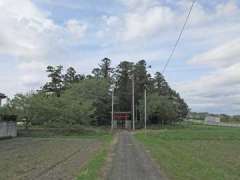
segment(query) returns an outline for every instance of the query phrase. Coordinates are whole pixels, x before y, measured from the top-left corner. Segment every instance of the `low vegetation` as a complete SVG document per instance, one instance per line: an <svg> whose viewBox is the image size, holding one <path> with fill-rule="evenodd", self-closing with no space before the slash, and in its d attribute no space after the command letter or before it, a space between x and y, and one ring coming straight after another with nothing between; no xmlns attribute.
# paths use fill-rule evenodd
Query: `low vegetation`
<svg viewBox="0 0 240 180"><path fill-rule="evenodd" d="M169 129L168 128L160 130L148 130L146 136L144 132L138 132L135 137L142 142L151 153L153 157L159 164L161 169L168 175L169 179L178 180L211 180L215 179L220 180L238 180L240 177L239 167L240 169L240 158L239 154L240 148L240 132L238 128L215 127L200 125L181 125L177 127Z"/></svg>
<svg viewBox="0 0 240 180"><path fill-rule="evenodd" d="M80 180L99 180L104 179L103 174L103 167L107 159L109 148L110 144L112 140L112 137L110 136L104 136L103 138L105 143L104 145L98 153L90 159L88 163L83 167L80 174L77 179Z"/></svg>

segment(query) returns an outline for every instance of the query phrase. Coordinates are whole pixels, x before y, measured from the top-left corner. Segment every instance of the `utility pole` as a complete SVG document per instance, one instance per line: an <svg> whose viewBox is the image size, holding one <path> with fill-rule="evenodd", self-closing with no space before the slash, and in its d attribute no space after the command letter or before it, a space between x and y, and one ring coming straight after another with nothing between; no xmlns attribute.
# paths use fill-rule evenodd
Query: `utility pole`
<svg viewBox="0 0 240 180"><path fill-rule="evenodd" d="M144 127L146 131L147 128L147 84L145 84L144 93ZM146 67L149 68L151 68L151 66Z"/></svg>
<svg viewBox="0 0 240 180"><path fill-rule="evenodd" d="M146 88L145 86L144 93L144 102L145 100L144 104L145 112L144 116L145 114L144 118L145 122L144 120L145 124L145 131L147 127L147 95Z"/></svg>
<svg viewBox="0 0 240 180"><path fill-rule="evenodd" d="M113 127L114 119L114 86L112 89L112 113L111 124L111 128L113 131L114 125Z"/></svg>
<svg viewBox="0 0 240 180"><path fill-rule="evenodd" d="M132 119L133 123L132 121L133 125L133 130L135 130L135 96L134 98L135 94L133 93L135 92L134 88L135 90L135 86L134 77L135 79L134 74L134 66L133 64L132 73Z"/></svg>

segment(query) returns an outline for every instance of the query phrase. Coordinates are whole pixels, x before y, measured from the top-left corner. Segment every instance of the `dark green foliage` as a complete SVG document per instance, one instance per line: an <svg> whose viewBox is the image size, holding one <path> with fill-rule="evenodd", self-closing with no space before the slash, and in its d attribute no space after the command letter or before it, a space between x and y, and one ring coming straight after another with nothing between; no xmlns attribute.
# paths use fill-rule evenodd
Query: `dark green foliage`
<svg viewBox="0 0 240 180"><path fill-rule="evenodd" d="M30 125L65 126L70 126L78 124L83 125L110 125L111 121L111 85L115 83L115 88L114 92L115 98L115 103L114 107L115 111L132 111L132 83L133 77L135 84L135 102L137 122L143 125L144 109L144 103L143 98L145 89L147 90L148 100L148 111L149 123L162 123L166 124L182 120L188 113L188 106L176 91L172 90L161 73L157 72L153 78L147 71L147 64L145 60L141 60L135 64L133 62L125 61L121 62L115 69L111 67L111 60L104 57L98 67L93 69L92 75L79 75L73 67L69 67L64 75L62 66L48 66L46 71L50 80L44 85L42 89L34 93L22 94L18 94L3 107L0 110L2 112L18 115L18 120L25 122L26 128Z"/></svg>
<svg viewBox="0 0 240 180"><path fill-rule="evenodd" d="M47 95L46 93L28 94L25 95L21 94L18 95L8 103L11 104L11 110L19 116L19 121L23 120L29 122L34 125L62 126L70 126L75 124L90 125L103 117L107 119L110 113L110 103L108 102L110 99L108 91L108 83L104 80L98 81L94 79L89 80L81 81L72 85L71 87L62 92L60 97L53 95Z"/></svg>
<svg viewBox="0 0 240 180"><path fill-rule="evenodd" d="M52 92L54 93L59 97L63 88L64 84L63 83L63 73L62 75L63 66L58 66L54 67L52 66L48 66L46 71L48 74L49 79L50 77L50 82L46 83L43 87L43 91L48 92Z"/></svg>
<svg viewBox="0 0 240 180"><path fill-rule="evenodd" d="M131 111L131 97L132 93L131 91L132 83L131 76L132 72L132 68L133 64L129 62L125 61L124 61L120 63L116 69L115 74L116 80L116 84L115 95L116 95L118 100L117 103L118 103L116 107L118 111Z"/></svg>
<svg viewBox="0 0 240 180"><path fill-rule="evenodd" d="M92 71L92 73L96 79L100 79L101 77L101 69L99 68L94 68Z"/></svg>
<svg viewBox="0 0 240 180"><path fill-rule="evenodd" d="M66 74L63 76L64 87L67 88L70 86L72 85L70 84L76 83L82 80L84 80L85 76L80 74L77 74L75 69L73 67L69 67L67 70Z"/></svg>
<svg viewBox="0 0 240 180"><path fill-rule="evenodd" d="M109 58L105 58L101 60L101 64L99 65L100 67L100 73L103 78L110 80L111 76L112 71L113 73L113 68L111 68L111 60Z"/></svg>
<svg viewBox="0 0 240 180"><path fill-rule="evenodd" d="M147 72L147 65L145 60L141 60L134 65L132 62L124 61L120 63L115 72L116 88L117 104L116 102L115 108L119 111L132 111L132 77L134 77L135 91L135 98L136 116L140 123L143 124L144 110L144 104L143 100L144 94L144 89L146 88L149 100L148 109L153 109L147 113L151 122L156 123L170 123L182 120L187 116L189 110L187 105L177 92L170 88L167 82L161 73L157 72L153 78Z"/></svg>
<svg viewBox="0 0 240 180"><path fill-rule="evenodd" d="M154 91L158 93L160 95L165 96L169 96L171 92L171 90L163 75L159 72L156 72L154 78L153 83L154 81Z"/></svg>
<svg viewBox="0 0 240 180"><path fill-rule="evenodd" d="M169 124L182 120L185 116L182 111L182 106L177 100L169 98L168 96L161 96L156 93L154 93L147 96L147 112L150 125L151 123L156 124ZM144 102L142 99L140 102L140 106L141 112L144 112ZM187 111L187 106L186 108ZM185 111L185 108L183 108L184 109Z"/></svg>
<svg viewBox="0 0 240 180"><path fill-rule="evenodd" d="M138 104L139 100L143 97L145 87L147 87L148 77L147 71L146 68L146 64L145 60L140 60L142 61L137 62L135 66L134 65L134 70L135 86L135 96L137 104Z"/></svg>
<svg viewBox="0 0 240 180"><path fill-rule="evenodd" d="M2 114L4 115L0 114L0 121L17 121L17 116L15 115L10 115Z"/></svg>
<svg viewBox="0 0 240 180"><path fill-rule="evenodd" d="M67 93L68 97L65 98L67 102L71 98L75 99L79 97L85 98L86 100L91 101L93 107L95 108L94 115L92 115L93 119L92 119L95 123L93 124L109 124L110 122L111 102L111 97L109 91L109 84L107 80L103 79L99 80L93 79L87 79L89 80L82 81L79 83L73 85L70 89L66 91L65 96ZM84 101L83 104L85 104Z"/></svg>
<svg viewBox="0 0 240 180"><path fill-rule="evenodd" d="M222 122L231 123L240 123L240 116L238 115L234 115L232 116L228 115L223 114L219 115L219 116Z"/></svg>

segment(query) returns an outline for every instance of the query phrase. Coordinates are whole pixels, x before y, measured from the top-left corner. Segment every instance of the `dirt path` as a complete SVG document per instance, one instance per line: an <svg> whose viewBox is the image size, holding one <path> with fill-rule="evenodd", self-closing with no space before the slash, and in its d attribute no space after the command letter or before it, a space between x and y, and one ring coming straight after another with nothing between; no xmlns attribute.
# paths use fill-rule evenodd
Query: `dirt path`
<svg viewBox="0 0 240 180"><path fill-rule="evenodd" d="M119 133L119 135L118 142L115 147L113 153L112 165L107 174L107 179L110 180L162 180L164 179L161 175L158 167L151 160L149 156L145 151L141 145L135 140L131 133L126 131L123 131Z"/></svg>

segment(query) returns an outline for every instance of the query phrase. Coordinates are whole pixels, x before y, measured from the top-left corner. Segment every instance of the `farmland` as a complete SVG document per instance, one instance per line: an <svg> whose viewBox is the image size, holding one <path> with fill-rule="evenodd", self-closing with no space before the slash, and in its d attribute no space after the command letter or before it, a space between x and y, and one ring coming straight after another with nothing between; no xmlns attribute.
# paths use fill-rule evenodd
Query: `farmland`
<svg viewBox="0 0 240 180"><path fill-rule="evenodd" d="M105 144L105 139L109 139L109 135L85 135L73 136L41 137L21 137L14 139L4 140L0 141L0 179L5 179L18 180L25 179L23 180L32 179L73 179L79 176L81 170L96 153L98 153Z"/></svg>
<svg viewBox="0 0 240 180"><path fill-rule="evenodd" d="M168 129L148 131L146 136L144 132L139 132L135 135L137 139L143 143L148 151L150 152L154 160L160 165L160 169L164 171L170 179L177 180L210 180L214 179L221 180L227 179L228 180L236 180L240 178L240 171L239 173L240 165L240 133L239 128L217 127L198 125L184 125L182 126Z"/></svg>

